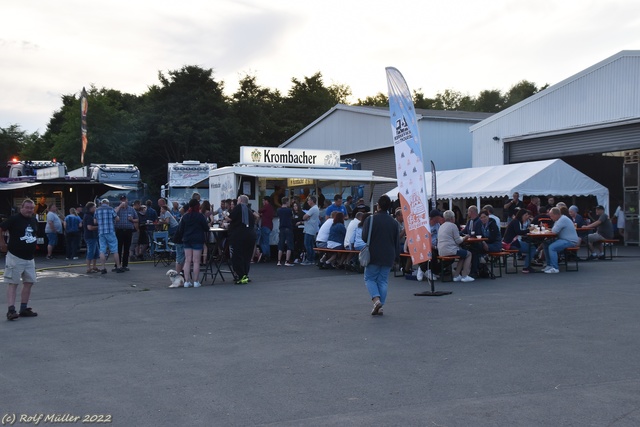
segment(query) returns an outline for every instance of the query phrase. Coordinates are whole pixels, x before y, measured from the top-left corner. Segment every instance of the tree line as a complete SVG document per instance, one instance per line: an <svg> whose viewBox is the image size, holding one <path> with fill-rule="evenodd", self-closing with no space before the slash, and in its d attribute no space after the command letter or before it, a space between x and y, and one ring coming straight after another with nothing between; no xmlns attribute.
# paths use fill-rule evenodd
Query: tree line
<svg viewBox="0 0 640 427"><path fill-rule="evenodd" d="M320 72L302 79L291 78L292 85L287 94L259 85L255 75L246 75L240 80L238 90L230 96L224 95L224 82L215 80L213 70L194 66L185 66L180 69L158 74L159 83L151 86L141 95L129 94L113 89L90 87L88 91L89 110L87 117L88 143L84 163L130 163L139 166L143 179L155 194L166 181L166 163L193 160L217 163L220 168L238 161L239 147L243 145L264 146L277 146L301 130L338 103L347 104L351 94L350 86L339 84L325 85ZM61 96L62 106L53 113L43 134L25 132L17 123L0 129L0 148L8 160L15 156L30 160L55 159L65 162L69 170L80 167L80 102L78 93ZM498 112L542 90L524 79L504 94L497 90L484 90L476 98L450 89L438 94L432 99L425 97L421 90L413 91L415 108L465 111ZM381 92L373 96L358 100L352 105L388 107L388 97Z"/></svg>

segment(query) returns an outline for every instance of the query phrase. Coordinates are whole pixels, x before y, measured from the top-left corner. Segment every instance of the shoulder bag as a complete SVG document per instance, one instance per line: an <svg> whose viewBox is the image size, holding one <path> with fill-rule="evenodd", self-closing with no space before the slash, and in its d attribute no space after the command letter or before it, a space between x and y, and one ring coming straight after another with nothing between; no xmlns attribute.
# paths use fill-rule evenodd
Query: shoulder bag
<svg viewBox="0 0 640 427"><path fill-rule="evenodd" d="M370 252L369 248L372 230L373 220L374 215L372 215L371 218L367 241L366 245L362 248L358 256L360 266L367 267L370 262Z"/></svg>

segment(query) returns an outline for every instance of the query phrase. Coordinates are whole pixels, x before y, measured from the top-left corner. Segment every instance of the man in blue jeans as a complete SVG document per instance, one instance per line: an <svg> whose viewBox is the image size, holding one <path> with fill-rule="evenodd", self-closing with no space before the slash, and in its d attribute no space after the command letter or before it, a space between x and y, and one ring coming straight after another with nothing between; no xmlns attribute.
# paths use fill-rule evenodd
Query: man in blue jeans
<svg viewBox="0 0 640 427"><path fill-rule="evenodd" d="M551 274L559 273L558 254L570 247L575 247L578 243L579 239L572 220L561 214L560 208L554 207L550 210L549 215L554 222L552 232L558 235L557 239L550 243L545 242L544 247L545 258L547 261L547 265L543 271L544 273Z"/></svg>

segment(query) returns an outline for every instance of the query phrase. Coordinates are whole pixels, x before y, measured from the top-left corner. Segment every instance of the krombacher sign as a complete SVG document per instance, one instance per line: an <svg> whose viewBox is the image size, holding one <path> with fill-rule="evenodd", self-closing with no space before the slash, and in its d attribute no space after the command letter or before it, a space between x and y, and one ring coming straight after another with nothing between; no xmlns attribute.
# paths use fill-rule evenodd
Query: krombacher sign
<svg viewBox="0 0 640 427"><path fill-rule="evenodd" d="M307 167L319 167L336 168L340 167L340 150L293 149L266 147L258 147L242 146L240 149L240 163L247 165L272 166Z"/></svg>

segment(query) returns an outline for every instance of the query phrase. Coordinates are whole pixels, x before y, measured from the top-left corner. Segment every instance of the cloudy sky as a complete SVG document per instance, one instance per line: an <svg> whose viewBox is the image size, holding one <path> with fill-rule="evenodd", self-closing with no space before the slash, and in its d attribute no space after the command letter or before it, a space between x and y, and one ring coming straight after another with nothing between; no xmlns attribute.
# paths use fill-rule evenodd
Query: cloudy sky
<svg viewBox="0 0 640 427"><path fill-rule="evenodd" d="M175 70L189 64L214 69L216 81L224 81L227 94L235 92L239 78L247 74L257 75L258 84L287 93L293 77L300 79L321 71L326 85L337 83L351 86L354 100L387 91L384 67L393 65L402 72L410 88L430 96L449 88L475 96L483 89L505 90L524 78L539 85L554 84L622 50L640 50L640 2L633 0L495 0L489 1L467 0L322 0L185 0L180 2L160 0L102 0L80 1L3 0L0 4L0 127L18 124L23 130L44 132L52 113L61 107L60 95L76 93L92 84L135 94L144 93L149 85L158 84L157 71Z"/></svg>

